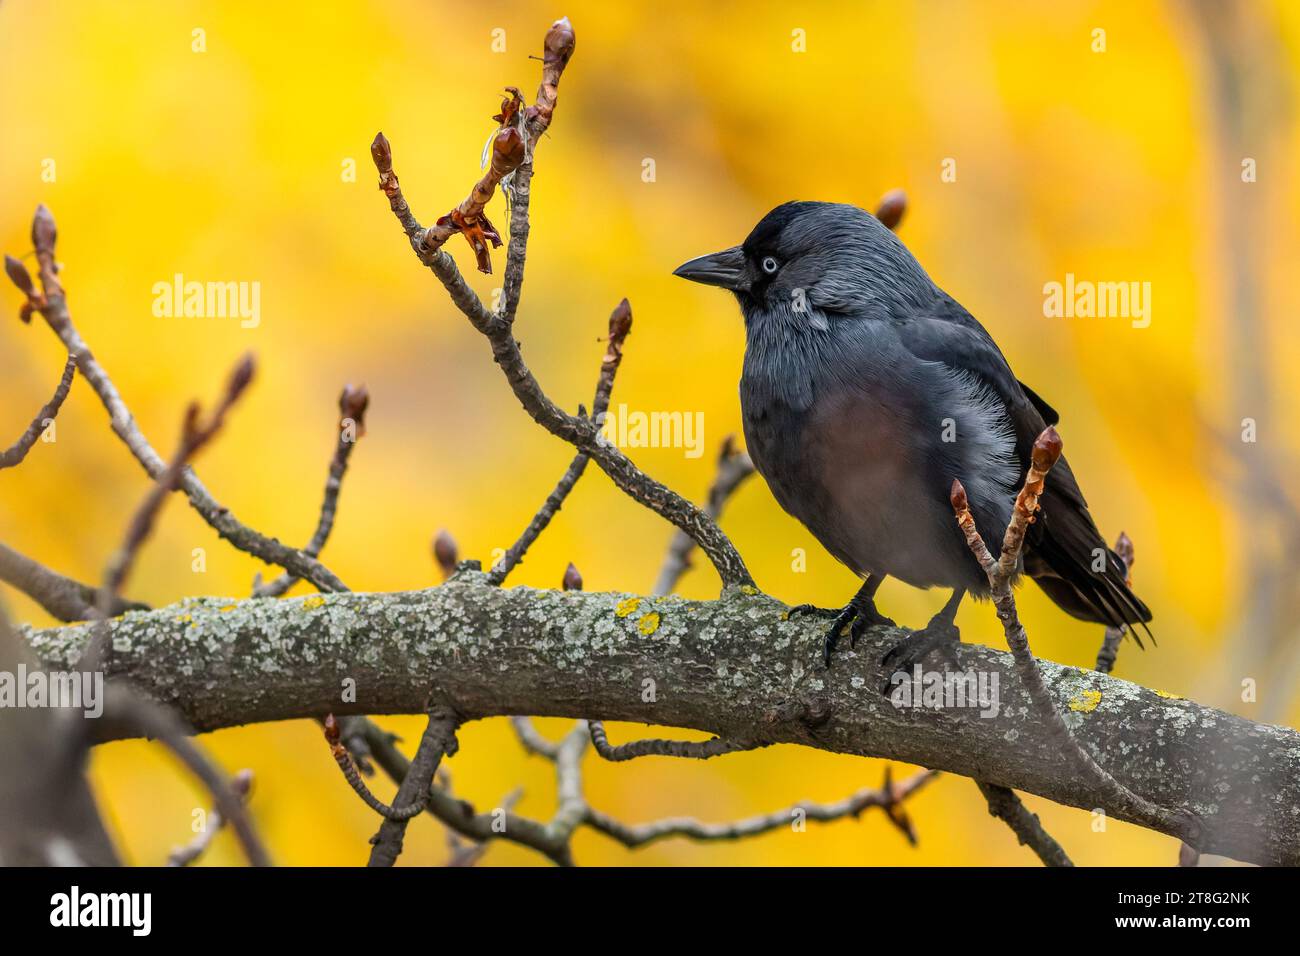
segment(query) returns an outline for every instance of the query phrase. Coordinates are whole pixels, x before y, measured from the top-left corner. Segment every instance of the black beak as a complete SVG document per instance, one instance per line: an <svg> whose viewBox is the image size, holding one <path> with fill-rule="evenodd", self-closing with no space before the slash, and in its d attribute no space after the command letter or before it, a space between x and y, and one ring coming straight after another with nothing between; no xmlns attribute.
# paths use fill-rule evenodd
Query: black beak
<svg viewBox="0 0 1300 956"><path fill-rule="evenodd" d="M742 291L749 288L750 282L745 259L741 247L737 246L716 253L695 258L678 267L673 274L692 281L736 291Z"/></svg>

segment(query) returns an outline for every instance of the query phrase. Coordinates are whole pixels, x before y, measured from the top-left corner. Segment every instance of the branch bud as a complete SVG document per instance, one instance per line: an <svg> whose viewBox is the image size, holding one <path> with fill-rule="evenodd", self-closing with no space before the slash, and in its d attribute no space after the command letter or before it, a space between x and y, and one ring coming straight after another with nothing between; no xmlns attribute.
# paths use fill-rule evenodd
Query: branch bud
<svg viewBox="0 0 1300 956"><path fill-rule="evenodd" d="M4 268L6 273L15 286L29 298L34 298L36 294L32 279L28 271L21 261L7 254L4 258Z"/></svg>
<svg viewBox="0 0 1300 956"><path fill-rule="evenodd" d="M571 561L567 566L562 578L562 589L565 591L581 591L583 588L583 580L581 574L574 564Z"/></svg>
<svg viewBox="0 0 1300 956"><path fill-rule="evenodd" d="M53 254L57 236L57 231L54 220L50 211L44 204L39 204L34 215L31 233L32 243L38 254Z"/></svg>
<svg viewBox="0 0 1300 956"><path fill-rule="evenodd" d="M951 486L950 493L950 502L955 512L959 514L969 510L969 504L967 494L960 480L954 479Z"/></svg>
<svg viewBox="0 0 1300 956"><path fill-rule="evenodd" d="M348 383L341 392L338 404L342 419L349 419L356 424L356 437L359 438L365 435L365 416L370 398L365 384L355 387Z"/></svg>
<svg viewBox="0 0 1300 956"><path fill-rule="evenodd" d="M611 313L609 321L608 331L610 341L621 344L630 331L632 323L632 314L630 304L627 298L623 298Z"/></svg>
<svg viewBox="0 0 1300 956"><path fill-rule="evenodd" d="M1038 437L1033 446L1032 458L1033 466L1040 472L1047 472L1054 466L1061 456L1063 445L1062 439L1054 426L1048 426Z"/></svg>
<svg viewBox="0 0 1300 956"><path fill-rule="evenodd" d="M554 67L559 70L563 69L574 52L576 40L576 36L570 21L567 16L559 19L552 24L545 38L543 63L545 67Z"/></svg>
<svg viewBox="0 0 1300 956"><path fill-rule="evenodd" d="M435 560L444 578L449 577L455 570L459 560L458 555L458 548L454 539L446 529L440 529L433 540L432 549Z"/></svg>
<svg viewBox="0 0 1300 956"><path fill-rule="evenodd" d="M383 176L392 171L392 157L390 144L381 130L376 136L371 145L371 153L372 159L379 173Z"/></svg>
<svg viewBox="0 0 1300 956"><path fill-rule="evenodd" d="M896 230L905 214L907 206L906 195L902 189L895 189L886 193L879 202L875 215L880 222L891 230Z"/></svg>

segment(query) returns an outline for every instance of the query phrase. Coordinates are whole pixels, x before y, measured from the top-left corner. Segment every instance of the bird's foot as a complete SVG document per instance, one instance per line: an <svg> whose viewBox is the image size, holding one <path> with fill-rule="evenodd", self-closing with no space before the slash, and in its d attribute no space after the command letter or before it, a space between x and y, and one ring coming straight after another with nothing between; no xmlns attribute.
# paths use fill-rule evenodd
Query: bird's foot
<svg viewBox="0 0 1300 956"><path fill-rule="evenodd" d="M849 628L850 649L855 647L857 639L871 627L882 625L892 627L896 626L895 622L878 611L872 601L851 603L836 613L832 623L825 634L823 656L825 668L829 668L832 655L845 627Z"/></svg>
<svg viewBox="0 0 1300 956"><path fill-rule="evenodd" d="M956 649L960 642L960 632L952 622L937 616L925 628L911 633L896 644L881 657L881 664L886 676L881 693L887 692L894 675L899 673L910 674L914 666L936 650L945 662L959 668Z"/></svg>

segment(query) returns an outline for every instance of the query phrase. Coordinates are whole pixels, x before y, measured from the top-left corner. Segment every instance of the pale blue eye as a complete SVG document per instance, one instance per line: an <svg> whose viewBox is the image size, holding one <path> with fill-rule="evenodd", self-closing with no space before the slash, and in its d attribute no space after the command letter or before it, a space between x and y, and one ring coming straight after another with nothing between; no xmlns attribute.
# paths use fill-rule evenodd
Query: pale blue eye
<svg viewBox="0 0 1300 956"><path fill-rule="evenodd" d="M774 274L777 270L779 265L776 259L770 256L764 258L761 264L763 271L768 274Z"/></svg>

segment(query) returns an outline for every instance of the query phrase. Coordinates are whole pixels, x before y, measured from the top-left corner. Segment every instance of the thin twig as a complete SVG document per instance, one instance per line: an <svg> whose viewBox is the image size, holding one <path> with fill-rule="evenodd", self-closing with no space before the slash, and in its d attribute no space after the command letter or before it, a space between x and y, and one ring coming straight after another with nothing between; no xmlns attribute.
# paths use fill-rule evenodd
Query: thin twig
<svg viewBox="0 0 1300 956"><path fill-rule="evenodd" d="M103 598L101 590L58 573L0 543L0 578L35 601L52 616L65 622L89 620L95 616L95 610ZM130 610L149 610L149 605L113 595L108 602L108 615L113 618Z"/></svg>
<svg viewBox="0 0 1300 956"><path fill-rule="evenodd" d="M331 753L348 783L367 806L379 815L387 819L398 820L408 820L425 810L425 802L418 799L408 806L394 807L385 804L375 796L361 779L358 770L348 749L341 742L339 723L331 713L323 721L324 736L331 749Z"/></svg>
<svg viewBox="0 0 1300 956"><path fill-rule="evenodd" d="M22 462L39 437L55 419L70 389L76 368L75 358L69 355L61 378L51 398L38 412L24 433L7 449L0 453L0 469L12 467Z"/></svg>
<svg viewBox="0 0 1300 956"><path fill-rule="evenodd" d="M477 813L472 805L432 786L427 799L426 811L458 834L476 842L504 839L536 850L560 866L570 859L567 847L547 830L547 825L504 809L499 814ZM351 718L361 733L374 760L392 780L401 781L407 777L411 762L395 745L391 735L367 718Z"/></svg>
<svg viewBox="0 0 1300 956"><path fill-rule="evenodd" d="M724 438L717 461L717 468L714 480L709 490L704 511L712 519L717 521L729 499L755 470L752 460L745 452L735 447L735 436L729 435ZM675 590L681 577L691 566L690 556L695 547L695 542L679 529L674 532L663 564L652 592L656 595L670 594Z"/></svg>
<svg viewBox="0 0 1300 956"><path fill-rule="evenodd" d="M661 483L646 475L600 433L599 425L587 417L566 415L545 393L524 362L513 333L512 301L517 301L522 281L523 258L526 254L526 229L512 236L507 255L507 277L512 285L502 314L490 313L460 274L453 261L441 247L431 251L426 242L428 233L420 226L403 195L393 165L391 145L381 132L372 143L372 157L380 176L380 186L419 260L432 270L473 326L490 340L493 355L520 404L538 424L591 457L622 491L689 534L709 557L725 585L753 587L753 579L733 544L705 513ZM568 55L564 55L549 68L555 82L547 82L549 74L544 71L544 96L526 112L529 124L548 122L554 109L554 87ZM512 224L526 222L528 198L527 189L514 190ZM548 54L554 38L558 44L557 53L572 46L572 30L565 24L560 37L548 33Z"/></svg>
<svg viewBox="0 0 1300 956"><path fill-rule="evenodd" d="M56 228L50 211L42 204L34 216L32 232L44 292L29 298L28 306L42 315L76 361L78 369L108 412L112 428L152 479L156 480L166 471L166 463L144 436L109 376L93 355L72 323L64 291L59 281L54 256ZM238 521L230 510L216 501L190 469L181 474L179 484L197 513L224 539L240 550L306 578L322 591L346 591L342 581L317 560L260 533Z"/></svg>
<svg viewBox="0 0 1300 956"><path fill-rule="evenodd" d="M1102 645L1097 656L1095 670L1104 673L1111 673L1116 661L1121 642L1127 630L1127 626L1106 628ZM1116 541L1114 550L1125 564L1128 585L1132 584L1131 574L1135 558L1133 543L1127 534L1121 531Z"/></svg>
<svg viewBox="0 0 1300 956"><path fill-rule="evenodd" d="M1067 758L1082 773L1087 775L1112 804L1131 817L1178 835L1194 847L1199 843L1199 823L1187 812L1171 812L1134 793L1118 781L1087 752L1073 735L1057 710L1030 648L1026 631L1019 620L1011 583L1026 532L1037 511L1046 476L1061 454L1062 442L1055 428L1050 426L1038 437L1033 447L1032 462L1023 486L1016 499L998 560L992 556L976 528L965 490L959 481L953 480L951 502L968 546L988 576L992 597L1019 675L1031 699Z"/></svg>
<svg viewBox="0 0 1300 956"><path fill-rule="evenodd" d="M1059 867L1070 867L1074 865L1059 843L1044 829L1037 815L1030 812L1016 794L1008 788L976 780L976 785L985 798L991 815L1003 821L1016 835L1021 845L1028 845L1046 866Z"/></svg>
<svg viewBox="0 0 1300 956"><path fill-rule="evenodd" d="M525 716L515 716L510 718L511 724L521 745L528 753L554 760L558 754L559 745L548 740L537 731L530 718Z"/></svg>
<svg viewBox="0 0 1300 956"><path fill-rule="evenodd" d="M636 848L671 837L683 837L697 841L725 841L751 837L789 826L800 819L821 822L830 822L847 818L856 818L864 811L873 807L889 808L901 804L937 776L937 771L923 770L896 785L861 789L838 801L827 803L801 801L783 809L726 823L705 823L692 818L674 817L647 823L632 825L622 823L599 810L589 810L587 821L592 828L616 840L628 848Z"/></svg>
<svg viewBox="0 0 1300 956"><path fill-rule="evenodd" d="M199 404L191 402L183 419L181 438L177 450L133 515L122 544L109 560L95 610L95 616L100 623L93 638L78 664L81 670L93 671L101 666L105 650L108 646L108 630L104 625L143 543L151 532L155 521L168 495L175 490L188 465L189 460L219 432L224 423L226 413L239 398L252 380L255 368L251 355L246 355L237 365L229 377L221 399L206 422L199 422Z"/></svg>
<svg viewBox="0 0 1300 956"><path fill-rule="evenodd" d="M203 783L213 798L216 811L235 833L250 863L255 866L271 866L270 859L253 826L245 804L226 776L191 740L192 731L172 711L137 694L126 686L111 683L106 686L106 699L104 715L100 721L82 721L89 729L99 734L101 739L139 735L155 739L167 746L186 767Z"/></svg>
<svg viewBox="0 0 1300 956"><path fill-rule="evenodd" d="M702 742L694 742L663 739L643 739L616 746L609 744L602 720L588 720L591 741L596 751L603 759L613 762L621 762L645 756L665 756L705 760L728 753L747 751L763 748L771 744L764 742L749 742L743 743L728 741L717 738Z"/></svg>
<svg viewBox="0 0 1300 956"><path fill-rule="evenodd" d="M581 451L572 461L564 474L518 539L489 573L488 578L491 583L502 584L510 572L522 559L527 550L547 527L585 471L590 457ZM625 297L611 313L606 351L603 357L593 402L592 420L602 424L608 408L615 377L622 360L624 343L632 325L631 306Z"/></svg>
<svg viewBox="0 0 1300 956"><path fill-rule="evenodd" d="M183 420L181 439L172 459L158 477L130 522L124 542L109 562L100 596L100 617L106 617L111 598L116 596L124 583L141 545L148 536L167 496L176 489L189 462L222 428L227 413L251 382L255 368L252 355L245 355L229 376L222 396L207 422L200 422L198 403L190 403Z"/></svg>
<svg viewBox="0 0 1300 956"><path fill-rule="evenodd" d="M218 833L225 827L226 821L218 809L214 808L208 812L204 827L190 843L173 849L168 857L166 865L170 867L185 867L197 861L208 849ZM245 769L236 773L231 780L231 788L241 802L246 802L251 791L253 776L251 770Z"/></svg>
<svg viewBox="0 0 1300 956"><path fill-rule="evenodd" d="M335 449L331 461L316 530L302 552L312 558L318 556L327 542L335 520L338 499L350 457L358 441L365 433L365 415L369 401L368 391L364 385L355 388L348 384L341 392L338 402L340 417ZM278 597L287 592L299 576L286 572L272 581L255 585L253 597Z"/></svg>
<svg viewBox="0 0 1300 956"><path fill-rule="evenodd" d="M457 747L455 733L460 721L448 707L436 706L430 711L426 728L417 747L416 754L400 784L393 805L402 810L416 806L423 807L442 756L454 754ZM368 866L375 867L393 866L402 850L405 831L409 820L386 816L372 840L373 845Z"/></svg>

